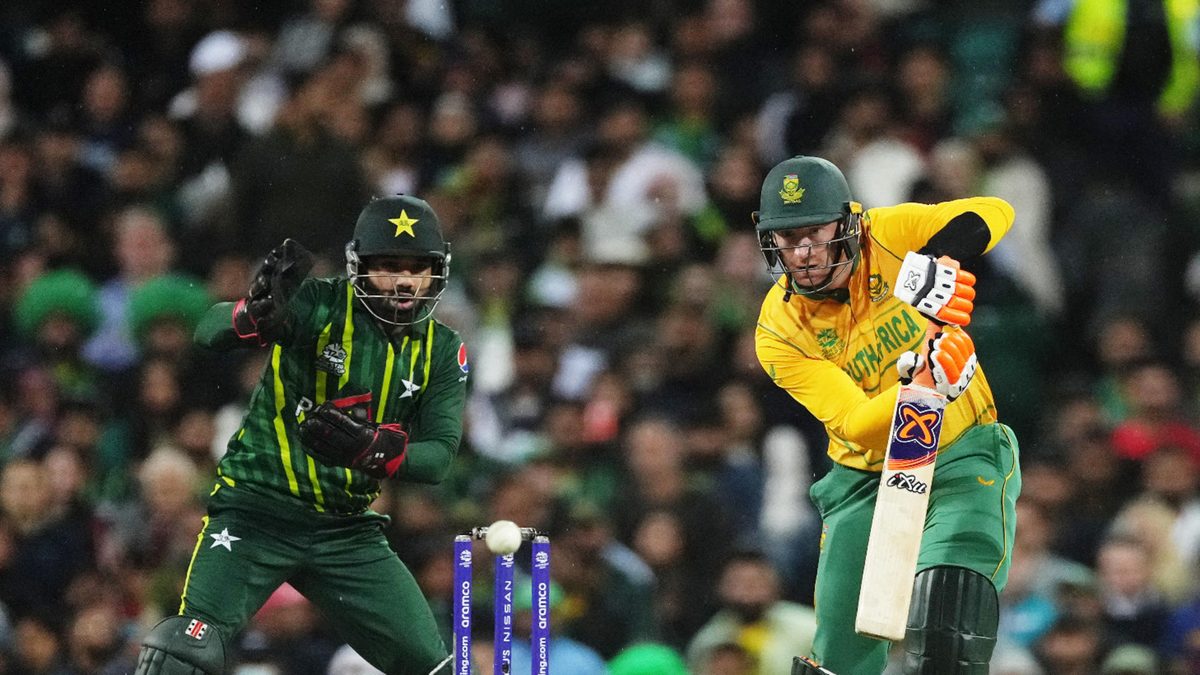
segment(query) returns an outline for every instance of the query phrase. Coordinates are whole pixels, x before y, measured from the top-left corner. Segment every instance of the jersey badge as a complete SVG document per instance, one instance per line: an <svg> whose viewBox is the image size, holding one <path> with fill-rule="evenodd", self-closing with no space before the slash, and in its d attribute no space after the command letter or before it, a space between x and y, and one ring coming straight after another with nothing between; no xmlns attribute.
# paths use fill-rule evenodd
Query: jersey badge
<svg viewBox="0 0 1200 675"><path fill-rule="evenodd" d="M817 332L816 339L824 358L831 359L845 350L845 344L837 334L835 330L831 328L825 328Z"/></svg>
<svg viewBox="0 0 1200 675"><path fill-rule="evenodd" d="M326 346L316 361L315 367L319 370L340 376L344 374L345 370L345 366L346 352L340 344L331 344Z"/></svg>
<svg viewBox="0 0 1200 675"><path fill-rule="evenodd" d="M461 343L457 355L458 366L463 373L469 373L469 365L465 343Z"/></svg>
<svg viewBox="0 0 1200 675"><path fill-rule="evenodd" d="M215 548L219 546L223 547L230 551L232 550L232 543L241 540L241 538L233 535L228 532L228 528L224 528L220 533L209 535L215 541L209 548Z"/></svg>
<svg viewBox="0 0 1200 675"><path fill-rule="evenodd" d="M883 278L881 274L876 273L869 276L868 285L868 289L870 296L872 302L880 302L889 296L890 292L890 285Z"/></svg>
<svg viewBox="0 0 1200 675"><path fill-rule="evenodd" d="M402 378L402 384L404 388L404 392L398 398L412 398L421 388L419 385L412 381Z"/></svg>

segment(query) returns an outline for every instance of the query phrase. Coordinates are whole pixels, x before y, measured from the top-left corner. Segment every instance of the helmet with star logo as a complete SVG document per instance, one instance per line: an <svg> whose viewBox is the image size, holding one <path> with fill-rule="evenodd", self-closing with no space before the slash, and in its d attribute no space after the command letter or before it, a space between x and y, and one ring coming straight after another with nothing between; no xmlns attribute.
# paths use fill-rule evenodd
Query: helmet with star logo
<svg viewBox="0 0 1200 675"><path fill-rule="evenodd" d="M384 323L398 325L418 323L431 315L446 286L451 258L449 243L444 240L438 216L425 200L409 195L397 195L372 200L361 212L356 222L353 237L345 246L347 276L353 285L355 293L371 314ZM419 259L429 262L430 275L421 277L425 282L410 286L408 279L418 279L410 274L378 273L371 273L373 259ZM383 288L376 280L385 278L395 288Z"/></svg>
<svg viewBox="0 0 1200 675"><path fill-rule="evenodd" d="M761 189L759 210L752 215L760 241L760 247L773 275L785 274L793 278L791 290L803 294L823 291L832 281L837 267L854 264L860 250L862 206L853 200L847 181L839 168L824 158L809 156L796 156L778 163L766 176ZM822 279L811 285L800 284L780 256L780 249L774 233L787 230L801 230L837 221L838 225L830 240L808 246L827 246L830 252L820 270L826 272Z"/></svg>

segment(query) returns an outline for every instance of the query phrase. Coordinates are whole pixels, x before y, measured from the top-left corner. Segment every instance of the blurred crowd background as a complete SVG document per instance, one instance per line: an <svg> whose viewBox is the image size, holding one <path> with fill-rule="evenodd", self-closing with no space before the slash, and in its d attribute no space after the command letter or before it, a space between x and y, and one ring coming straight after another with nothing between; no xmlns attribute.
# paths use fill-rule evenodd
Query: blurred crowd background
<svg viewBox="0 0 1200 675"><path fill-rule="evenodd" d="M1200 153L1197 26L1184 1L1086 0L1128 11L1125 46L1100 55L1108 72L1075 63L1070 0L828 0L796 3L759 0L124 0L112 3L21 0L0 5L0 673L129 673L142 633L175 610L215 467L262 367L262 352L210 353L189 344L197 318L211 302L241 297L262 254L288 236L323 255L320 274L342 273L342 246L370 195L415 193L433 204L454 247L451 286L436 314L468 341L473 380L463 445L451 479L436 488L389 484L375 508L392 516L388 538L416 575L449 633L453 533L503 517L550 531L554 548L554 673L787 674L791 655L808 651L820 526L806 489L828 469L822 428L760 372L751 336L769 280L749 218L766 168L793 154L821 154L837 163L866 207L985 194L1007 198L1017 210L1014 230L978 267L980 300L971 329L1003 418L1020 437L1026 487L993 673L1200 673ZM237 674L370 673L301 596L285 585L233 642ZM488 564L477 564L477 656L490 660ZM518 592L518 642L530 624ZM528 672L528 648L518 646L515 672Z"/></svg>

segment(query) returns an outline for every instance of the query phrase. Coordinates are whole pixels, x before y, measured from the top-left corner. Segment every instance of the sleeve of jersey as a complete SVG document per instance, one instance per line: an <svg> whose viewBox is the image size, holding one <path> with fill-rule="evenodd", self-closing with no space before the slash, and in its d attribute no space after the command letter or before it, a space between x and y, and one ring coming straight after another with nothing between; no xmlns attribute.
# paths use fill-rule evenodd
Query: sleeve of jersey
<svg viewBox="0 0 1200 675"><path fill-rule="evenodd" d="M960 261L971 259L990 251L1011 228L1014 218L1014 210L1005 200L993 197L975 197L932 204L908 203L871 210L871 236L885 249L901 260L910 251L925 251L935 256L947 255Z"/></svg>
<svg viewBox="0 0 1200 675"><path fill-rule="evenodd" d="M431 372L430 383L410 428L410 440L405 460L394 477L411 482L437 484L445 479L456 455L461 438L467 387L467 373L458 363L456 357L458 341L452 341L456 350L440 353L435 372Z"/></svg>
<svg viewBox="0 0 1200 675"><path fill-rule="evenodd" d="M760 362L777 386L781 387L825 425L830 433L867 449L873 456L877 451L882 458L886 448L898 385L894 385L873 397L868 397L847 374L830 361L806 355L796 346L760 328L756 341L756 349Z"/></svg>
<svg viewBox="0 0 1200 675"><path fill-rule="evenodd" d="M232 321L233 313L237 306L237 302L221 302L210 307L198 323L193 339L196 344L221 351L242 347L259 347L257 341L240 338L233 327ZM315 317L323 302L328 303L333 301L332 293L328 290L329 283L310 278L305 280L288 304L288 311L292 314L291 333L279 342L288 344L319 329L315 324Z"/></svg>

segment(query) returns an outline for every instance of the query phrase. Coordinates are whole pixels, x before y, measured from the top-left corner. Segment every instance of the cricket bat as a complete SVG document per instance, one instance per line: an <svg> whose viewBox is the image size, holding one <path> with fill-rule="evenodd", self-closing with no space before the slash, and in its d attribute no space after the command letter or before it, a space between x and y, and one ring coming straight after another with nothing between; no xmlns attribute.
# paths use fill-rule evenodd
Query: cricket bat
<svg viewBox="0 0 1200 675"><path fill-rule="evenodd" d="M915 381L899 389L867 547L855 627L856 633L873 638L898 641L904 638L907 619L939 442L946 397L929 387Z"/></svg>

